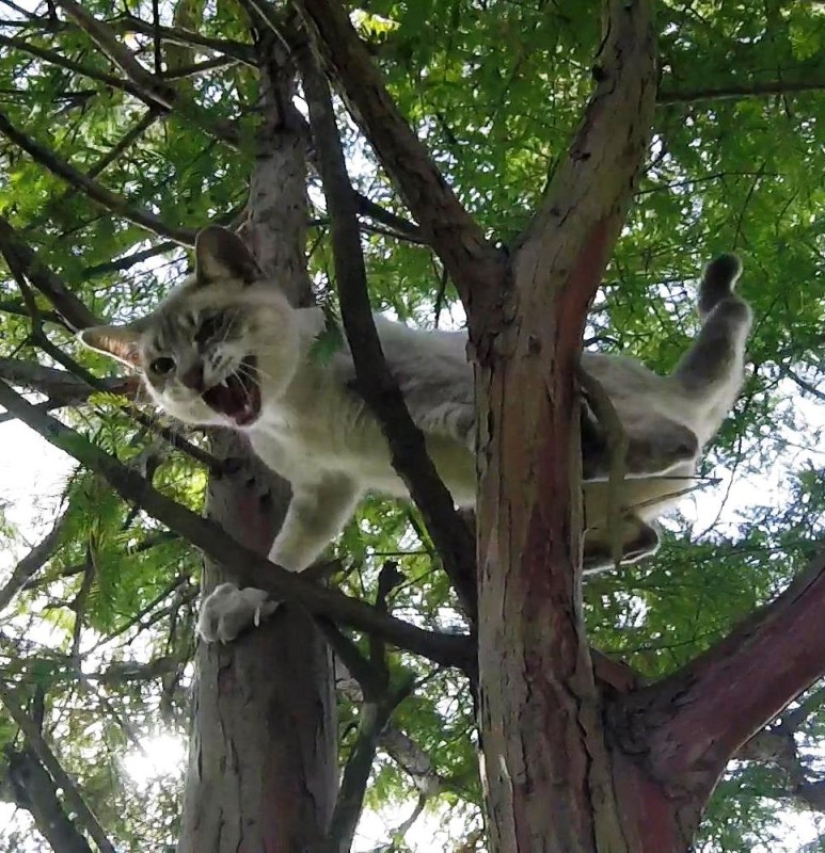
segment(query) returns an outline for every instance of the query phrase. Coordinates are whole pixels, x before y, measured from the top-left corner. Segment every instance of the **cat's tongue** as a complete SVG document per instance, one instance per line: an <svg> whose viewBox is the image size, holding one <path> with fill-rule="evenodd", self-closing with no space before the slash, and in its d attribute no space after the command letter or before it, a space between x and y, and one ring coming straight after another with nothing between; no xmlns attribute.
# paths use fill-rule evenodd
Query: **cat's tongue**
<svg viewBox="0 0 825 853"><path fill-rule="evenodd" d="M247 425L256 419L260 411L260 391L257 383L246 370L243 377L237 373L230 374L222 383L207 390L203 395L203 399L211 408L228 416L239 426Z"/></svg>

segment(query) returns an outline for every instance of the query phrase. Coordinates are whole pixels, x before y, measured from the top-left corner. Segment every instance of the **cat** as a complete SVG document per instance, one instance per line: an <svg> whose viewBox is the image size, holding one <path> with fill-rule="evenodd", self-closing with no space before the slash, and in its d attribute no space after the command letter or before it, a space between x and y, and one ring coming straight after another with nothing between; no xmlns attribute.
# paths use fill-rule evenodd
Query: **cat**
<svg viewBox="0 0 825 853"><path fill-rule="evenodd" d="M274 282L267 278L238 236L220 226L209 226L197 234L194 271L148 315L124 325L97 326L79 332L82 343L140 370L149 393L160 408L186 424L227 426L244 432L261 460L292 484L292 499L283 525L272 546L269 560L293 572L307 568L345 525L366 491L408 498L404 484L393 469L381 428L355 389L355 373L346 343L328 358L318 355L316 343L327 322L321 308L293 308ZM597 400L584 382L581 422L583 457L584 571L590 573L652 555L660 539L654 523L688 488L702 451L731 409L743 381L745 344L751 324L751 308L733 292L742 267L734 255L722 255L707 267L701 286L698 306L703 326L671 375L658 376L630 357L584 352L581 368L604 389L628 439L619 489L610 486L611 436L596 416ZM375 320L387 362L404 396L413 420L424 433L430 457L459 507L474 507L476 490L474 382L463 332L420 331L376 315ZM255 592L223 585L203 602L199 629L203 639L227 642L270 610Z"/></svg>

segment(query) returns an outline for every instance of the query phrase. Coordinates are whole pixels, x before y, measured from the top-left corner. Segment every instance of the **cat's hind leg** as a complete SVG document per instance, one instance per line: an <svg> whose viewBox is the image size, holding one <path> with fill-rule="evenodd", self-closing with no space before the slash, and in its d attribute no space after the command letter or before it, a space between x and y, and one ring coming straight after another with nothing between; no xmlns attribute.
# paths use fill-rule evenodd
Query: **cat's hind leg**
<svg viewBox="0 0 825 853"><path fill-rule="evenodd" d="M624 461L624 473L630 477L640 477L665 473L678 465L694 460L699 452L699 441L692 429L652 410L640 412L638 417L613 418L614 423L608 424L602 416L596 414L591 406L587 391L583 388L581 428L581 439L583 463L583 479L587 481L608 479L617 442L615 436L610 435L610 430L621 429L626 442Z"/></svg>

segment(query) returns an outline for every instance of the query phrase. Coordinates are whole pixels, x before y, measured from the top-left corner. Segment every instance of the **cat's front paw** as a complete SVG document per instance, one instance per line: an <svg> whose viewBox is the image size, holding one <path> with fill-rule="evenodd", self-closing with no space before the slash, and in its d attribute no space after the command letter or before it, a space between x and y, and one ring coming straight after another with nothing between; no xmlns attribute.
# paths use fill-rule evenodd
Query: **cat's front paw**
<svg viewBox="0 0 825 853"><path fill-rule="evenodd" d="M253 626L257 627L262 619L272 614L278 606L277 602L269 601L267 591L251 587L240 589L233 583L226 582L218 585L202 603L197 626L198 633L203 640L208 643L219 641L224 644L231 642L244 630Z"/></svg>

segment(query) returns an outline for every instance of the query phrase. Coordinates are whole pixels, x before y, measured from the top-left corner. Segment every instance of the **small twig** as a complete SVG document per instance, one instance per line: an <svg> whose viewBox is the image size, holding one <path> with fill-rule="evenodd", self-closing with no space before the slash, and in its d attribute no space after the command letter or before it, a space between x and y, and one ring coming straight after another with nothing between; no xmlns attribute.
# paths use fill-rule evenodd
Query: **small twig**
<svg viewBox="0 0 825 853"><path fill-rule="evenodd" d="M126 33L133 32L151 36L157 35L164 41L189 47L199 47L208 49L225 55L252 68L258 69L253 46L246 43L226 40L205 36L194 31L179 27L156 27L151 23L131 15L109 22L113 30Z"/></svg>
<svg viewBox="0 0 825 853"><path fill-rule="evenodd" d="M18 592L25 588L32 578L52 557L60 545L68 514L64 512L57 520L49 532L40 543L30 550L28 554L17 563L8 580L0 590L0 613L4 610L11 602Z"/></svg>
<svg viewBox="0 0 825 853"><path fill-rule="evenodd" d="M87 176L56 156L51 150L15 128L4 113L0 112L0 132L26 152L38 163L74 187L80 190L93 201L107 209L121 216L126 220L153 233L170 239L180 244L188 246L193 246L196 230L167 225L149 211L133 207L124 197L117 194Z"/></svg>
<svg viewBox="0 0 825 853"><path fill-rule="evenodd" d="M178 244L174 241L169 240L160 242L151 247L133 252L113 261L109 261L88 267L83 272L84 277L89 278L116 272L123 272L136 265L177 248Z"/></svg>
<svg viewBox="0 0 825 853"><path fill-rule="evenodd" d="M241 144L238 130L231 121L214 117L198 105L181 96L172 84L154 75L141 65L131 52L119 42L113 29L103 21L98 19L73 0L56 0L56 2L79 27L84 30L101 51L118 67L124 72L129 80L143 92L144 99L149 98L159 105L176 113L205 132L236 148Z"/></svg>
<svg viewBox="0 0 825 853"><path fill-rule="evenodd" d="M87 178L94 179L122 156L157 120L161 114L157 108L150 108L134 126L102 157L85 173ZM48 219L52 210L59 210L59 206L79 191L77 187L71 186L55 198L49 200L45 206L44 212L32 222L26 226L26 232L37 232Z"/></svg>
<svg viewBox="0 0 825 853"><path fill-rule="evenodd" d="M93 67L89 67L63 56L55 51L32 44L21 38L0 35L0 46L6 46L34 56L57 67L61 67L112 88L124 91L153 107L157 107L158 103L155 99L149 98L142 90L135 86L128 80L108 74Z"/></svg>
<svg viewBox="0 0 825 853"><path fill-rule="evenodd" d="M164 72L161 76L163 80L172 81L196 76L211 71L232 66L238 64L238 60L233 57L221 56Z"/></svg>

